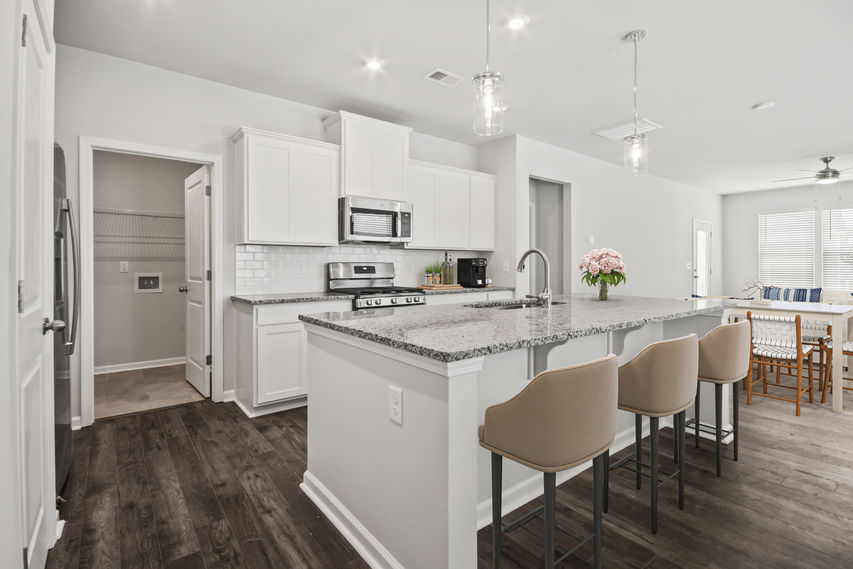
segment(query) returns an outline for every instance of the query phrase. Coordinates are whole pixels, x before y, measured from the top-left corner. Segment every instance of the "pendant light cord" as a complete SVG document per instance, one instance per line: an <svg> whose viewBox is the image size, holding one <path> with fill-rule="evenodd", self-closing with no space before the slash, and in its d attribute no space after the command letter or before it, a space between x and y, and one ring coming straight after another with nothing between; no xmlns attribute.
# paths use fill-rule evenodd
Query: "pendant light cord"
<svg viewBox="0 0 853 569"><path fill-rule="evenodd" d="M490 0L486 0L486 72L490 71Z"/></svg>
<svg viewBox="0 0 853 569"><path fill-rule="evenodd" d="M633 88L634 118L633 116L634 124L634 135L637 136L637 122L638 118L637 97L638 87L637 89L638 77L638 53L637 38L635 34L633 39L634 47L634 83Z"/></svg>

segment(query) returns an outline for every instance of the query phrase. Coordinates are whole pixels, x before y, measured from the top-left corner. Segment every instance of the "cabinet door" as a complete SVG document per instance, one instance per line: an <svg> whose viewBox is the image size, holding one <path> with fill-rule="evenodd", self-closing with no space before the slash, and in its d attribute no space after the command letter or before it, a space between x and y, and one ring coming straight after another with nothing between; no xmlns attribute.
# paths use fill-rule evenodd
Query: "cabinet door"
<svg viewBox="0 0 853 569"><path fill-rule="evenodd" d="M470 195L469 184L470 176L456 172L442 171L439 178L437 237L438 245L442 248L467 249L468 245L470 216Z"/></svg>
<svg viewBox="0 0 853 569"><path fill-rule="evenodd" d="M401 201L409 201L409 193L407 185L407 173L409 132L404 130L390 127L377 127L376 169L377 181L377 197Z"/></svg>
<svg viewBox="0 0 853 569"><path fill-rule="evenodd" d="M257 327L257 359L255 401L256 405L268 403L307 394L307 386L305 382L307 377L306 360L307 349L306 336L303 325L298 322L292 323Z"/></svg>
<svg viewBox="0 0 853 569"><path fill-rule="evenodd" d="M470 182L470 228L469 245L470 249L480 251L493 250L495 245L495 179L477 176L472 176Z"/></svg>
<svg viewBox="0 0 853 569"><path fill-rule="evenodd" d="M339 152L331 149L319 148L306 148L293 153L291 168L291 186L289 220L290 242L314 245L338 245L337 224L337 202L339 183Z"/></svg>
<svg viewBox="0 0 853 569"><path fill-rule="evenodd" d="M408 179L409 183L410 196L413 207L412 232L412 240L407 246L417 248L432 248L437 247L437 219L439 176L439 169L414 164L410 166Z"/></svg>
<svg viewBox="0 0 853 569"><path fill-rule="evenodd" d="M286 243L290 234L290 190L291 164L293 153L291 146L281 141L252 136L248 140L246 167L246 178L245 213L246 238L249 242L264 243Z"/></svg>
<svg viewBox="0 0 853 569"><path fill-rule="evenodd" d="M377 139L378 133L374 124L358 120L344 120L342 145L343 159L343 187L346 195L352 195L374 197L379 197L377 179Z"/></svg>

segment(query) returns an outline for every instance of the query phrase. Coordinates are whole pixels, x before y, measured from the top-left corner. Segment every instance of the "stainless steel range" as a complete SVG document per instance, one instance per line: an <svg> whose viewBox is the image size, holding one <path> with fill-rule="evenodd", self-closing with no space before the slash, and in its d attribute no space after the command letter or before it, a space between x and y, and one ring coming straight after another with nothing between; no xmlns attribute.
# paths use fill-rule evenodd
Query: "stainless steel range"
<svg viewBox="0 0 853 569"><path fill-rule="evenodd" d="M328 287L330 291L354 295L353 310L382 307L416 306L425 304L425 296L423 291L416 288L394 286L395 271L393 263L360 263L336 262L328 264Z"/></svg>

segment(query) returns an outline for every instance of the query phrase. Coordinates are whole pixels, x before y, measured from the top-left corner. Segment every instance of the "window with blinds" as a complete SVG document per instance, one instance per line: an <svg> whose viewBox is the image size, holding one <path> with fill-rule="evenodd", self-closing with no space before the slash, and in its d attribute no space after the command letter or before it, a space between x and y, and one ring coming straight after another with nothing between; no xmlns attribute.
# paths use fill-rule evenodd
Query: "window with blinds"
<svg viewBox="0 0 853 569"><path fill-rule="evenodd" d="M776 213L763 213L758 215L759 245L759 280L766 286L795 287L815 287L815 210L805 210Z"/></svg>
<svg viewBox="0 0 853 569"><path fill-rule="evenodd" d="M824 210L821 213L821 248L822 270L822 287L832 289L853 289L853 208Z"/></svg>

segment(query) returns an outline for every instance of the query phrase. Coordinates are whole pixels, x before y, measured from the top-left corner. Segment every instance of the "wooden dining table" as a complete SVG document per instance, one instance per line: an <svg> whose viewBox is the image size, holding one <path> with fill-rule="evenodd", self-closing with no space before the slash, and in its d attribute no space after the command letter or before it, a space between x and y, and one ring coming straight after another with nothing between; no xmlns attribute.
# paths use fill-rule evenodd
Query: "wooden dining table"
<svg viewBox="0 0 853 569"><path fill-rule="evenodd" d="M736 306L727 310L728 315L745 317L747 312L773 316L794 316L799 314L802 320L808 320L826 322L832 326L832 369L843 376L843 338L848 326L848 322L853 315L853 305L803 302L777 301L771 301L767 303L744 300L736 302ZM838 387L832 390L832 409L836 412L843 412L843 379L833 383ZM725 315L723 321L727 321Z"/></svg>

